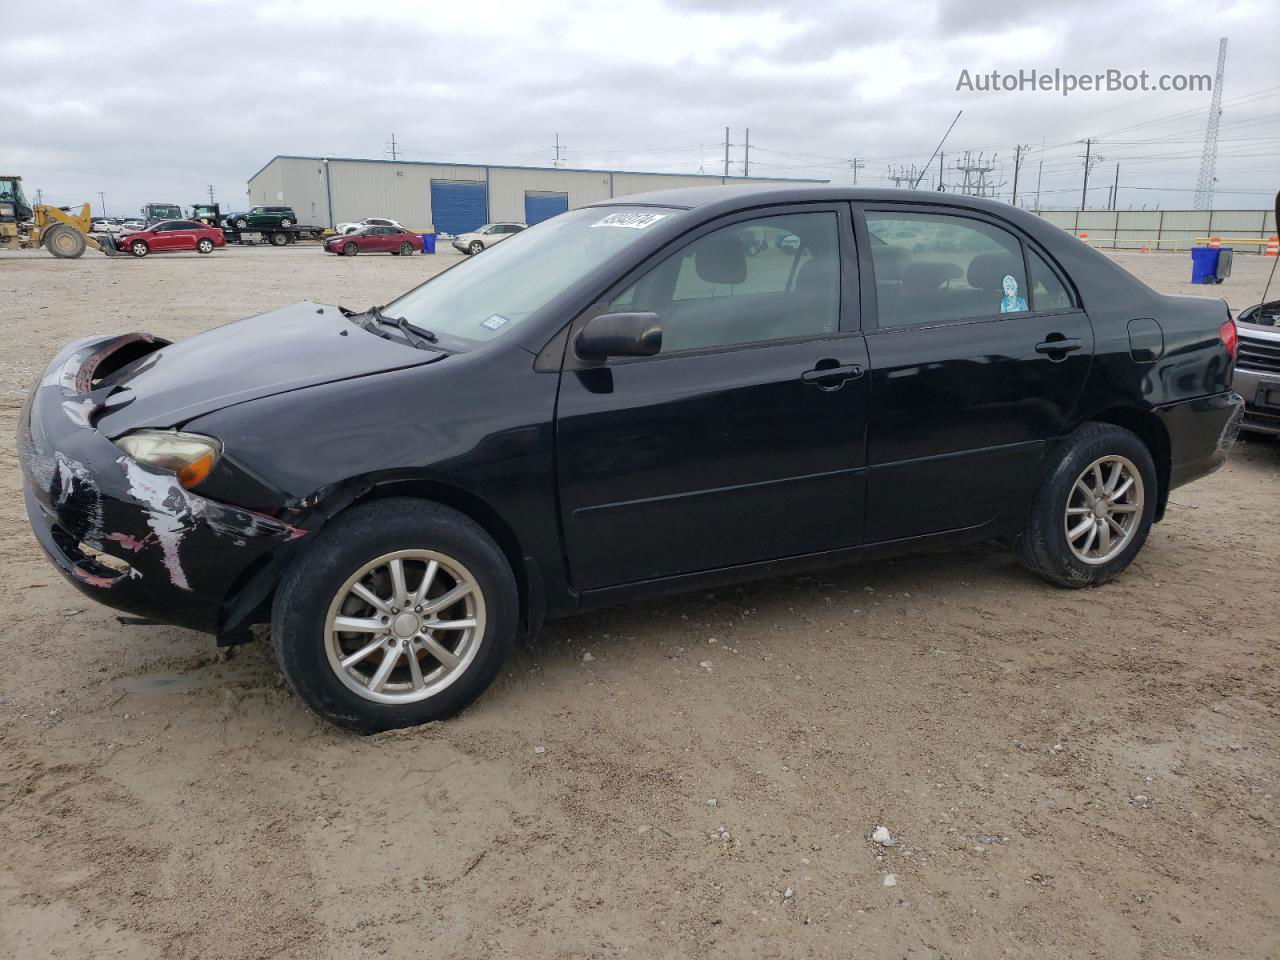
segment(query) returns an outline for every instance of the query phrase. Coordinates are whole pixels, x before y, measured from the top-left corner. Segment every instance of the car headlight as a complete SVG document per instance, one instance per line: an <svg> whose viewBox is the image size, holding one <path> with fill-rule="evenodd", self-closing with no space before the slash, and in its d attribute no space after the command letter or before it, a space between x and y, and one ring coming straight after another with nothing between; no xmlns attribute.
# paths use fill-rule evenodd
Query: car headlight
<svg viewBox="0 0 1280 960"><path fill-rule="evenodd" d="M190 489L206 479L222 453L221 444L216 439L196 434L157 430L139 430L121 437L114 443L130 457L140 463L175 473L184 488Z"/></svg>

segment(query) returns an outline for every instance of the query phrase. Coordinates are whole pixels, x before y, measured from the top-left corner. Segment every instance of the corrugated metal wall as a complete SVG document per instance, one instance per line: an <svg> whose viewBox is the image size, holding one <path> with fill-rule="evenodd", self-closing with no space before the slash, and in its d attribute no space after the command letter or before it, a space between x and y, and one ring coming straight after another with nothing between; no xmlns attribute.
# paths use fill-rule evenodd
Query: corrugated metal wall
<svg viewBox="0 0 1280 960"><path fill-rule="evenodd" d="M1241 244L1240 239L1265 240L1277 233L1275 211L1253 210L1164 210L1160 211L1044 211L1040 215L1049 222L1076 234L1087 233L1090 243L1105 249L1139 249L1144 246L1156 251L1185 250L1196 245L1197 238L1216 236L1223 238L1223 246L1233 245L1237 253L1261 252L1263 245L1257 243Z"/></svg>
<svg viewBox="0 0 1280 960"><path fill-rule="evenodd" d="M523 221L526 191L566 192L571 209L616 197L662 189L720 183L771 183L824 182L749 178L730 178L582 170L461 165L277 156L249 181L251 203L286 203L293 206L301 222L328 226L375 216L394 218L413 230L431 226L431 180L485 181L488 193L488 221Z"/></svg>

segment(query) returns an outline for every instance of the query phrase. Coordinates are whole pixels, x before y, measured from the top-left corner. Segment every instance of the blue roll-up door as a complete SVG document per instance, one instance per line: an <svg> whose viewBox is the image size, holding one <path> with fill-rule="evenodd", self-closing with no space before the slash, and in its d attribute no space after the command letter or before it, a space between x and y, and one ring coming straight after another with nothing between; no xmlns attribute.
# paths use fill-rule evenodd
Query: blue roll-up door
<svg viewBox="0 0 1280 960"><path fill-rule="evenodd" d="M456 235L471 231L485 224L487 217L487 185L481 181L459 181L431 180L431 211L432 221L437 233L447 232Z"/></svg>
<svg viewBox="0 0 1280 960"><path fill-rule="evenodd" d="M555 216L568 210L568 193L537 191L525 191L525 223L530 226Z"/></svg>

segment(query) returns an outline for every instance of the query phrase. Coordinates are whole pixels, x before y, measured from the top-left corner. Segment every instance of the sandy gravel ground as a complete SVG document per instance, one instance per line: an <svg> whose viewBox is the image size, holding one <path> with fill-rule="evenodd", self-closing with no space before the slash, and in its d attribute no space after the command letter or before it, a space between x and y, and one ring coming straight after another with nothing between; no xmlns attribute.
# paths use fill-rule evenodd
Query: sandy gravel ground
<svg viewBox="0 0 1280 960"><path fill-rule="evenodd" d="M322 725L289 696L264 644L221 655L208 637L176 628L127 626L61 581L28 533L12 436L24 392L61 342L87 333L146 329L172 338L301 298L381 303L451 258L334 258L299 247L115 261L0 254L0 654L0 958L134 958L583 957L1200 958L1280 956L1280 674L1280 443L1249 440L1220 473L1180 490L1132 570L1113 586L1081 593L1048 588L996 549L917 557L632 606L557 623L513 657L493 690L456 721L362 740ZM1163 289L1227 297L1236 309L1257 300L1267 262L1240 257L1226 286L1190 290L1186 256L1127 254L1121 262ZM878 824L898 839L891 849L868 840Z"/></svg>

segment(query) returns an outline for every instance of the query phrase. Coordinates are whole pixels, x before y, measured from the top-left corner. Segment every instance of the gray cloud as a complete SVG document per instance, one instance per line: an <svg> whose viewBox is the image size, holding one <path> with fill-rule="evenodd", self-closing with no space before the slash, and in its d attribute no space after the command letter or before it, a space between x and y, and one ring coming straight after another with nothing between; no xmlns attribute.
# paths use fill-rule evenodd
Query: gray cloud
<svg viewBox="0 0 1280 960"><path fill-rule="evenodd" d="M1119 130L1099 146L1108 183L1115 161L1121 166L1122 204L1190 205L1209 94L980 94L954 90L959 72L1042 68L1213 72L1217 44L1199 6L1068 0L1052 5L920 0L873 4L651 0L637 4L488 5L485 20L422 5L367 11L340 4L175 4L160 2L54 8L50 4L9 0L0 52L11 68L0 94L0 123L8 134L4 163L56 202L93 199L104 190L112 213L129 213L148 200L193 203L211 183L224 203L243 199L246 178L278 152L380 157L393 130L407 158L545 165L555 132L569 145L569 165L676 171L717 170L725 124L736 146L751 127L754 174L848 178L848 158L868 160L861 177L875 180L890 163L923 164L957 109L965 111L946 150L981 149L1010 160L1016 142L1034 147L1022 184L1033 184L1043 137L1045 200L1059 205L1074 203L1081 179L1075 139ZM1264 207L1275 184L1274 147L1280 143L1280 89L1245 104L1232 99L1274 85L1274 37L1280 34L1280 13L1273 4L1240 1L1214 10L1230 42L1219 172L1220 205ZM1188 116L1126 133L1128 127L1181 111Z"/></svg>

